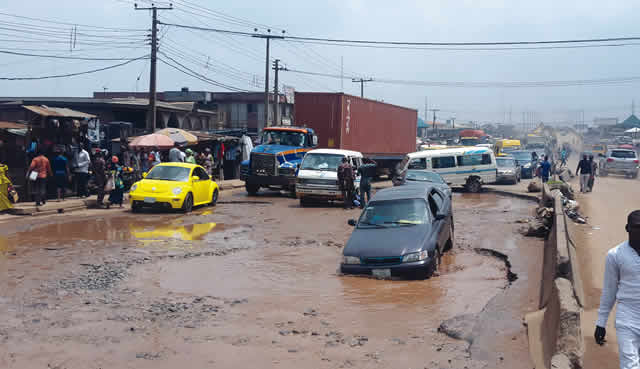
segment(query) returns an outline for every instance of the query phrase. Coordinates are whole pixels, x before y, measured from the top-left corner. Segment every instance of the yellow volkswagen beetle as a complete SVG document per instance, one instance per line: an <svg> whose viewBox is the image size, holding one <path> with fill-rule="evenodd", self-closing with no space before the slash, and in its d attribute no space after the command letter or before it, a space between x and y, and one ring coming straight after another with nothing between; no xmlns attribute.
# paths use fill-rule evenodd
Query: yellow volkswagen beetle
<svg viewBox="0 0 640 369"><path fill-rule="evenodd" d="M132 212L137 212L144 207L160 207L168 209L180 209L185 212L190 212L194 206L205 204L215 206L219 195L219 187L209 176L202 166L188 163L169 162L156 165L148 174L144 175L144 179L133 184L129 194Z"/></svg>

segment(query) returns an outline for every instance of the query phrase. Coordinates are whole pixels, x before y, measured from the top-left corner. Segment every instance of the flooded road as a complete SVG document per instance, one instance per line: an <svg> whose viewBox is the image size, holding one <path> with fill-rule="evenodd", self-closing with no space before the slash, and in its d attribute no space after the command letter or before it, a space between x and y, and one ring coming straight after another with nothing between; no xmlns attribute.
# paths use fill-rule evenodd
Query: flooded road
<svg viewBox="0 0 640 369"><path fill-rule="evenodd" d="M0 270L3 276L0 298L0 347L0 368L140 368L267 367L290 368L387 368L392 367L423 368L530 368L523 315L537 308L543 242L520 236L515 220L530 217L532 203L488 194L454 194L455 242L453 249L444 255L439 275L425 281L382 280L342 276L337 272L342 250L352 229L345 222L360 215L358 210L345 211L336 206L300 208L297 201L269 193L251 199L239 191L214 208L199 209L192 214L122 214L101 219L74 217L47 224L0 229ZM466 340L453 339L437 330L442 322L453 319L462 322ZM506 261L476 249L490 249L506 255L518 280L508 283Z"/></svg>

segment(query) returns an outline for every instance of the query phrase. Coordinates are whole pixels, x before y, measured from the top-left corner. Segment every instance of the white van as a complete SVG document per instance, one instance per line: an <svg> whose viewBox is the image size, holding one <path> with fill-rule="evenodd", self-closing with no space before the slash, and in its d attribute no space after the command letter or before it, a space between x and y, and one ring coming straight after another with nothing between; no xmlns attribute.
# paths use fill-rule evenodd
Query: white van
<svg viewBox="0 0 640 369"><path fill-rule="evenodd" d="M490 148L480 147L463 147L447 149L423 151L407 154L406 163L406 169L427 170L435 172L441 175L450 186L462 186L471 192L480 192L482 184L496 183L497 169L495 155Z"/></svg>
<svg viewBox="0 0 640 369"><path fill-rule="evenodd" d="M350 163L354 167L354 174L362 164L363 155L359 152L346 150L330 149L318 149L307 152L303 159L298 172L296 183L296 195L300 200L301 207L313 200L342 200L343 196L338 183L337 170L344 157L348 158ZM360 181L360 177L356 177L355 184L356 191L358 191Z"/></svg>

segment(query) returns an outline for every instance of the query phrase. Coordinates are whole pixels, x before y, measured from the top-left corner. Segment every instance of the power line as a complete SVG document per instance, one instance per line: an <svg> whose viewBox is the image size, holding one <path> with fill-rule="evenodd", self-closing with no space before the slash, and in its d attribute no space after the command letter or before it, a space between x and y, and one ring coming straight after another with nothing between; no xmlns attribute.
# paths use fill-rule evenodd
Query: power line
<svg viewBox="0 0 640 369"><path fill-rule="evenodd" d="M6 54L20 56L38 57L45 58L65 59L80 60L103 61L108 61L131 60L137 60L140 58L126 58L122 57L118 58L98 58L88 57L68 56L52 55L36 54L22 53L3 50L0 50L0 54Z"/></svg>
<svg viewBox="0 0 640 369"><path fill-rule="evenodd" d="M105 27L101 26L97 26L75 23L64 22L48 20L39 18L29 17L12 14L0 12L0 15L2 15L15 18L32 20L37 21L44 23L59 24L73 26L78 26L90 28L97 32L101 30L106 31L120 32L143 31L149 31L144 29L124 28Z"/></svg>
<svg viewBox="0 0 640 369"><path fill-rule="evenodd" d="M192 76L206 82L226 89L244 92L250 92L247 90L228 85L214 80L207 77L206 76L192 70L163 52L158 52L163 56L168 59L171 63L163 59L159 59L164 63L184 73ZM170 63L176 64L178 67Z"/></svg>
<svg viewBox="0 0 640 369"><path fill-rule="evenodd" d="M121 63L106 67L80 72L66 74L45 76L33 77L0 77L0 80L18 81L29 80L37 80L50 79L70 77L82 75L95 73L99 72L120 67L133 62L139 60L145 59L149 57L148 55L130 60Z"/></svg>

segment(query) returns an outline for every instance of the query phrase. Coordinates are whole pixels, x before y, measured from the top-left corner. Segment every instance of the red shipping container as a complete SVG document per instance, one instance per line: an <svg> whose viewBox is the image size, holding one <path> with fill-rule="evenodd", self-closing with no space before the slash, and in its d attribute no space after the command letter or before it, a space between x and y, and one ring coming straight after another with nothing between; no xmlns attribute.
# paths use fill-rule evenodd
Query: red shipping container
<svg viewBox="0 0 640 369"><path fill-rule="evenodd" d="M351 150L362 152L365 156L374 159L389 159L400 160L407 153L416 151L417 119L417 110L340 93L317 93L295 92L295 121L297 126L306 126L315 130L320 148L335 148Z"/></svg>

